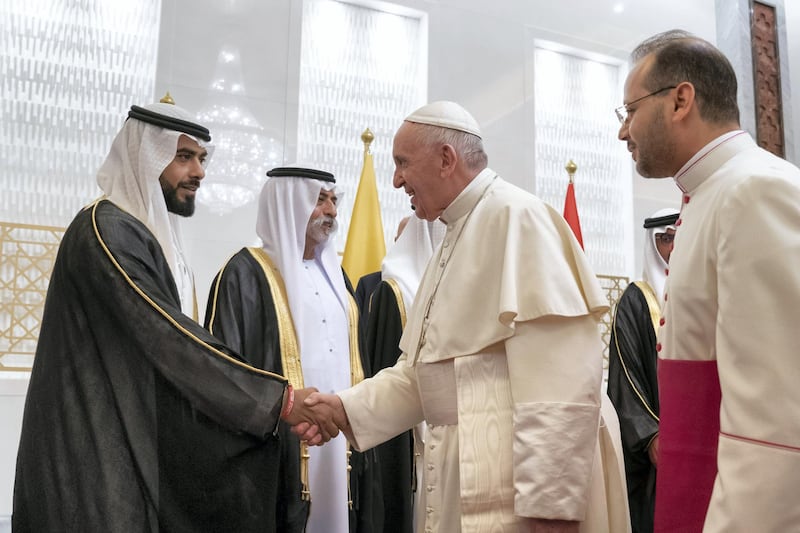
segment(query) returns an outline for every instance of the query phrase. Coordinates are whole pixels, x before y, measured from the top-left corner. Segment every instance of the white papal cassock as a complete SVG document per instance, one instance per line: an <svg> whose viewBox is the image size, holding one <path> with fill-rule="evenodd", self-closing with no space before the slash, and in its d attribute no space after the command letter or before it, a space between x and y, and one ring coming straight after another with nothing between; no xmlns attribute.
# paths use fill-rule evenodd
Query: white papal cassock
<svg viewBox="0 0 800 533"><path fill-rule="evenodd" d="M439 532L524 531L525 517L584 520L582 531L629 531L621 456L613 452L612 440L619 438L616 416L610 409L607 428L601 415L602 347L598 329L598 316L607 310L607 301L569 227L557 212L530 194L500 179L487 168L450 204L440 217L447 226L446 238L426 269L401 341L403 354L397 364L351 389L340 392L358 449L368 449L424 421L429 425L424 453L423 508L426 530Z"/></svg>

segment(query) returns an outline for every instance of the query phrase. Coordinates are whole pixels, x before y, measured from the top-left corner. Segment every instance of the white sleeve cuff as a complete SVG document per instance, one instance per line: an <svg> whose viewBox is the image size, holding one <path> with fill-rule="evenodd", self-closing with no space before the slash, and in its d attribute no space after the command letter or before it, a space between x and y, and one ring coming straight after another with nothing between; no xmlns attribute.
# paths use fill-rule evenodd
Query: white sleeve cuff
<svg viewBox="0 0 800 533"><path fill-rule="evenodd" d="M599 409L597 405L570 403L539 403L517 404L514 413L514 440L513 445L515 500L515 514L519 516L567 520L584 520L588 503L599 423Z"/></svg>

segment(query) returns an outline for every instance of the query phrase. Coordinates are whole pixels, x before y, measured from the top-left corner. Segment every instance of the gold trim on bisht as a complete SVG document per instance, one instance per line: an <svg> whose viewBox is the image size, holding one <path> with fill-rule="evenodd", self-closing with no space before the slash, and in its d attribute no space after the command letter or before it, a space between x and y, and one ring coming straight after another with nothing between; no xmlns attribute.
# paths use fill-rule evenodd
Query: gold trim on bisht
<svg viewBox="0 0 800 533"><path fill-rule="evenodd" d="M196 289L194 274L191 272L192 284L192 293L193 300L192 313L193 313L192 317L194 321L200 323L199 314L199 310Z"/></svg>
<svg viewBox="0 0 800 533"><path fill-rule="evenodd" d="M279 344L281 355L281 362L284 375L292 386L298 389L305 388L297 337L291 314L292 313L284 311L289 309L285 285L279 271L265 251L261 248L249 246L248 251L261 267L271 292L278 322ZM310 456L307 441L300 441L300 456L301 498L306 501L311 501L308 462Z"/></svg>
<svg viewBox="0 0 800 533"><path fill-rule="evenodd" d="M96 213L97 207L104 198L100 198L86 208L92 210L92 223L96 239L104 252L116 269L133 290L155 310L173 325L172 326L194 342L220 358L238 366L256 373L284 380L284 376L254 367L230 356L199 338L181 324L164 309L157 304L128 274L121 265L108 247L99 230Z"/></svg>
<svg viewBox="0 0 800 533"><path fill-rule="evenodd" d="M364 372L359 349L358 324L359 313L357 304L352 295L348 293L348 310L349 330L350 354L351 387L356 385L365 379Z"/></svg>
<svg viewBox="0 0 800 533"><path fill-rule="evenodd" d="M289 309L285 285L279 271L265 251L257 247L249 247L248 251L261 266L270 289L278 318L279 342L281 353L281 361L284 374L293 387L305 388L298 342L295 328L290 312L284 312ZM350 356L351 386L364 381L364 372L359 350L358 335L358 309L354 298L348 294L348 309ZM308 445L304 440L300 442L302 500L311 501L308 465L309 456ZM348 505L352 510L352 498L350 492L350 458L352 453L348 442L347 458L348 486Z"/></svg>
<svg viewBox="0 0 800 533"><path fill-rule="evenodd" d="M298 389L305 388L299 352L299 344L297 340L294 324L290 313L277 312L279 336L279 344L281 352L281 361L284 375L294 387ZM249 247L248 251L261 266L272 295L273 300L276 310L282 310L289 309L285 285L279 271L265 251L258 247Z"/></svg>
<svg viewBox="0 0 800 533"><path fill-rule="evenodd" d="M657 297L654 292L653 288L645 281L635 281L634 283L640 290L645 297L654 331L657 335L660 328L661 310Z"/></svg>
<svg viewBox="0 0 800 533"><path fill-rule="evenodd" d="M618 306L616 306L612 323L612 327L614 331L614 338L616 345L616 351L622 368L629 384L643 406L651 417L656 421L660 421L659 416L655 414L653 409L633 382L621 352L619 345L618 335L616 331L616 315L618 311ZM656 297L653 290L647 282L633 282L634 285L639 288L643 295L648 306L654 331L657 335L659 329L660 315L660 308Z"/></svg>
<svg viewBox="0 0 800 533"><path fill-rule="evenodd" d="M390 278L390 279L385 280L393 292L397 303L398 310L400 314L401 322L401 326L404 330L406 323L406 312L403 298L398 282L394 279Z"/></svg>
<svg viewBox="0 0 800 533"><path fill-rule="evenodd" d="M350 357L351 387L363 381L365 377L360 355L358 333L358 319L359 313L356 301L351 294L348 293L348 311L349 327ZM347 478L348 500L348 508L352 511L353 505L352 494L350 480L352 468L351 464L352 446L348 440L347 449Z"/></svg>

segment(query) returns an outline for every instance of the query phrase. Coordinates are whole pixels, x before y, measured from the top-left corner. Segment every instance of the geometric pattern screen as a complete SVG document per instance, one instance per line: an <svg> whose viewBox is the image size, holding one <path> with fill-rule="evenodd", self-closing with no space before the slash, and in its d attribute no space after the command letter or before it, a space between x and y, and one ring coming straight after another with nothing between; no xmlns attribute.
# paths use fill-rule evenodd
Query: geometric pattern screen
<svg viewBox="0 0 800 533"><path fill-rule="evenodd" d="M628 227L632 212L631 167L628 153L623 143L617 139L619 124L612 110L621 103L622 66L610 59L606 62L534 45L535 124L535 186L537 195L562 213L569 178L565 166L570 159L576 163L575 184L576 200L586 254L596 273L624 275L629 272L631 233Z"/></svg>
<svg viewBox="0 0 800 533"><path fill-rule="evenodd" d="M344 249L352 208L363 164L364 145L360 136L368 127L376 137L371 145L386 245L392 243L398 221L411 213L407 196L392 186L394 166L391 154L393 136L405 116L424 103L426 96L427 49L422 16L405 16L332 0L307 0L303 2L298 121L297 160L330 171L335 175L338 190L344 192L337 218L341 228L335 236L336 251Z"/></svg>
<svg viewBox="0 0 800 533"><path fill-rule="evenodd" d="M603 350L604 368L608 369L609 345L613 322L613 315L616 305L627 287L629 283L629 278L624 276L597 275L598 281L606 296L609 307L609 311L600 317L599 327L601 338L603 342Z"/></svg>
<svg viewBox="0 0 800 533"><path fill-rule="evenodd" d="M161 0L138 0L134 2L99 0L0 0L0 158L3 168L0 178L0 221L57 226L66 226L80 208L99 195L95 178L97 170L107 153L114 135L122 125L130 105L153 102Z"/></svg>
<svg viewBox="0 0 800 533"><path fill-rule="evenodd" d="M0 371L11 370L29 370L32 365L49 281L58 246L63 235L63 229L55 227L0 223Z"/></svg>

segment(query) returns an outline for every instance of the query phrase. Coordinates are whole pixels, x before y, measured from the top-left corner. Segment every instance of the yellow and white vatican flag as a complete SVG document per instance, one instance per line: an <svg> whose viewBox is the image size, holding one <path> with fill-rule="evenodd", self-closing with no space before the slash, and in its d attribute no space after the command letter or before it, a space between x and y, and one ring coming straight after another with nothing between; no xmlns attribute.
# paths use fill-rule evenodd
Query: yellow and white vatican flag
<svg viewBox="0 0 800 533"><path fill-rule="evenodd" d="M371 131L367 128L361 136L365 146L363 167L353 206L342 263L344 269L354 286L362 276L380 270L382 261L386 253L384 235L373 160L369 146L374 137Z"/></svg>

